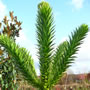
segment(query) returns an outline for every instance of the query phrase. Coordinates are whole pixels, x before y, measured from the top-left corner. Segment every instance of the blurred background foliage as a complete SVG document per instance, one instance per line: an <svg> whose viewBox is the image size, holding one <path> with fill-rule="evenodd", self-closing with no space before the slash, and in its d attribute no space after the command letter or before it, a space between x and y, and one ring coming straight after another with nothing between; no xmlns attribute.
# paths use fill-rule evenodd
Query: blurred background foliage
<svg viewBox="0 0 90 90"><path fill-rule="evenodd" d="M19 78L17 68L15 64L13 63L15 63L12 59L10 55L9 55L7 51L4 47L0 45L0 83L2 90L17 90L17 84L18 86L17 81L18 76ZM15 41L16 39L14 38L19 37L19 31L22 30L21 25L22 23L21 22L17 20L17 16L15 16L14 17L13 12L9 12L10 17L9 19L6 15L0 23L0 35L4 34L8 36Z"/></svg>

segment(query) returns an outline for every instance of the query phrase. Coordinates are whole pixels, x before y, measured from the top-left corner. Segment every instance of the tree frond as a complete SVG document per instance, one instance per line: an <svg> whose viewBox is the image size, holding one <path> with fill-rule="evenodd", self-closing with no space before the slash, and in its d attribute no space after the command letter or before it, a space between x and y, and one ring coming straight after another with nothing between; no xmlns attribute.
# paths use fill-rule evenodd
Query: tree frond
<svg viewBox="0 0 90 90"><path fill-rule="evenodd" d="M49 77L49 67L51 60L52 53L53 49L54 32L54 27L53 23L54 23L53 19L52 10L49 5L48 3L43 1L44 2L41 2L38 6L38 10L37 21L36 25L37 31L37 36L38 46L37 44L38 48L38 52L40 67L41 76L40 74L41 78L41 80L43 84L43 85L47 87L47 85Z"/></svg>
<svg viewBox="0 0 90 90"><path fill-rule="evenodd" d="M16 63L19 69L22 73L25 79L31 84L36 87L42 87L40 85L40 81L37 76L35 70L33 60L29 54L29 52L24 48L20 48L20 46L19 45L15 45L17 44L11 39L7 36L5 35L0 35L0 44L5 47L5 48L12 57L12 58Z"/></svg>
<svg viewBox="0 0 90 90"><path fill-rule="evenodd" d="M76 29L72 34L70 38L69 36L69 41L70 42L66 41L60 44L56 51L55 56L54 54L54 58L52 64L53 64L52 67L52 73L51 74L52 78L50 82L51 82L51 86L56 84L58 80L60 80L61 75L62 77L63 72L65 72L67 68L71 66L70 64L74 61L76 52L77 52L79 48L82 43L82 41L85 37L88 31L88 26L84 24L82 25L78 28L76 28Z"/></svg>

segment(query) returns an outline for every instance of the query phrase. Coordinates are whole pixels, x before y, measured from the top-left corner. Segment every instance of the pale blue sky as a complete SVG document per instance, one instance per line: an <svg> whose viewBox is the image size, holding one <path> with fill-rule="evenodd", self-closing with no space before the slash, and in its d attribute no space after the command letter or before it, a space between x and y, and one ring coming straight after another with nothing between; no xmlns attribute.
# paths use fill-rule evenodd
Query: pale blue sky
<svg viewBox="0 0 90 90"><path fill-rule="evenodd" d="M75 28L79 26L84 23L89 25L90 28L90 0L44 0L49 2L53 10L55 25L56 25L55 32L56 30L55 37L56 38L55 41L56 45L55 47L61 42L67 38ZM38 60L36 56L36 46L35 46L37 42L36 41L36 31L35 27L37 11L37 6L38 4L41 0L8 0L0 0L0 20L4 15L8 15L9 11L14 11L14 15L16 15L17 16L19 20L23 22L22 25L23 30L19 33L21 33L19 39L17 39L17 43L21 44L20 45L25 47L30 50L30 51L32 55L35 60L35 66L38 73ZM79 52L78 57L76 60L75 65L74 63L71 69L74 73L80 73L90 71L90 66L89 68L90 62L90 54L89 56L90 50L90 44L89 40L90 36L90 32L86 39L84 43L81 47L82 47Z"/></svg>

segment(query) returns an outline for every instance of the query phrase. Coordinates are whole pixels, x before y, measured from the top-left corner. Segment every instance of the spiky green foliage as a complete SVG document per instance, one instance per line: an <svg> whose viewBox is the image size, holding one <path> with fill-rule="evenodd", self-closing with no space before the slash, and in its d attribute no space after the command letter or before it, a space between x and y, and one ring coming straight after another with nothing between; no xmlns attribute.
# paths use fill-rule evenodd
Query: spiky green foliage
<svg viewBox="0 0 90 90"><path fill-rule="evenodd" d="M8 39L10 38L4 35L1 35L0 38L0 44L6 48L9 53L12 57L13 60L16 61L17 66L25 77L25 78L28 82L34 86L39 87L40 87L40 83L38 78L37 78L34 66L33 60L29 54L29 52L24 48L20 48L18 44L17 46L16 44L12 39Z"/></svg>
<svg viewBox="0 0 90 90"><path fill-rule="evenodd" d="M69 37L69 41L66 41L60 44L58 47L54 56L53 62L51 63L53 63L52 70L53 77L51 81L51 85L55 85L58 80L59 80L62 75L64 71L66 71L67 68L71 66L69 65L74 61L75 57L75 55L77 52L79 48L82 43L82 41L85 37L87 32L88 32L88 26L84 24L82 25L78 28L75 29L77 30L73 32L71 37Z"/></svg>
<svg viewBox="0 0 90 90"><path fill-rule="evenodd" d="M25 78L29 83L38 88L41 90L48 90L54 85L55 85L66 70L74 60L75 58L74 54L77 52L79 47L82 43L82 41L85 37L88 31L88 26L84 24L82 25L78 28L72 33L71 37L69 37L69 41L65 41L59 45L55 51L54 53L54 42L53 44L54 38L54 30L53 17L52 10L48 3L43 1L38 6L38 11L36 27L37 29L37 39L38 45L37 43L38 49L38 55L40 66L40 79L37 78L33 62L33 60L26 49L25 48L21 48L12 40L8 37L4 35L1 35L0 38L0 44L5 47L12 57L13 59L16 63L18 67L19 67Z"/></svg>
<svg viewBox="0 0 90 90"><path fill-rule="evenodd" d="M52 54L53 46L52 48L53 44L54 30L53 20L52 11L52 10L47 2L43 2L42 4L41 2L38 6L37 24L36 23L37 30L37 34L38 48L38 54L39 58L40 62L39 60L40 65L41 79L42 82L44 86L44 88L48 88L47 85L48 87L49 79L49 70L50 66L49 68L51 62Z"/></svg>

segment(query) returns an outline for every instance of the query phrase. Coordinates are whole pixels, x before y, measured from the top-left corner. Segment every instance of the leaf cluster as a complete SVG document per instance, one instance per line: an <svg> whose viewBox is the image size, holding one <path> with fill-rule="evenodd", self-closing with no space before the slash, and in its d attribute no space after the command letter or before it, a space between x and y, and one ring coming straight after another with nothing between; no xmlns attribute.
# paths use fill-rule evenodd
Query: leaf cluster
<svg viewBox="0 0 90 90"><path fill-rule="evenodd" d="M16 62L13 62L10 56L5 48L0 44L0 73L1 77L0 80L0 84L3 90L5 90L9 88L10 89L8 90L17 88L17 81L16 83L17 76L17 72L15 66L17 65L13 64ZM14 17L13 12L8 13L10 14L10 20L6 15L0 23L0 37L3 33L3 35L6 35L15 41L15 37L19 37L19 32L21 29L21 23L22 22L18 21L17 16L15 16Z"/></svg>

